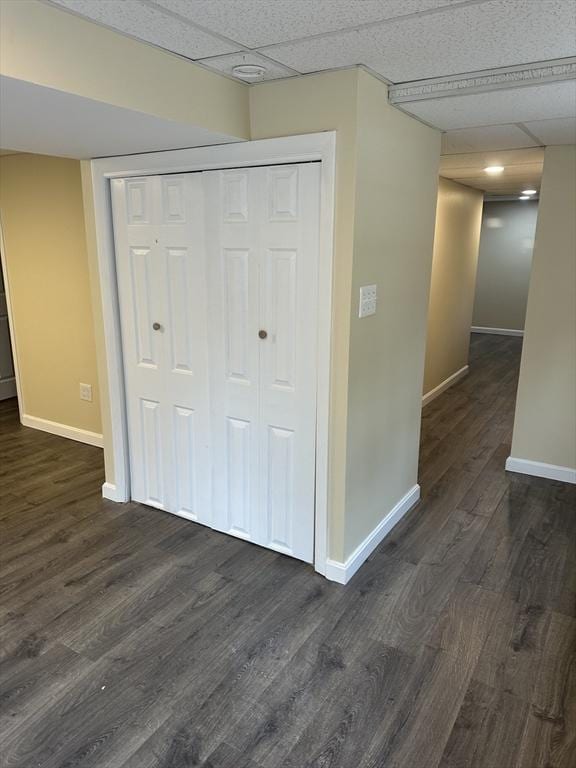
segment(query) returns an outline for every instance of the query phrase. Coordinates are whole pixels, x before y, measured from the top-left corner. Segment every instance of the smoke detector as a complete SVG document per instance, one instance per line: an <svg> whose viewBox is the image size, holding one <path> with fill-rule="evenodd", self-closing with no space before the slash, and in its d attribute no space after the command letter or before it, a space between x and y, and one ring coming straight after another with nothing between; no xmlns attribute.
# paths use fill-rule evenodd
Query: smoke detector
<svg viewBox="0 0 576 768"><path fill-rule="evenodd" d="M263 66L255 64L242 64L232 67L232 74L235 76L245 80L255 80L263 76L267 69Z"/></svg>

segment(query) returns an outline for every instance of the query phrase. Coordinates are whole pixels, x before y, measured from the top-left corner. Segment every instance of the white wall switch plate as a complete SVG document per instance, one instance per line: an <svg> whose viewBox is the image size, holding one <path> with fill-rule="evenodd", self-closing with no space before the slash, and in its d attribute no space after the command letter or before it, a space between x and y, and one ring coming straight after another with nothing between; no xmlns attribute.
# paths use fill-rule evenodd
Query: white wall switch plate
<svg viewBox="0 0 576 768"><path fill-rule="evenodd" d="M83 383L80 383L80 399L85 401L92 402L92 385Z"/></svg>
<svg viewBox="0 0 576 768"><path fill-rule="evenodd" d="M359 318L363 318L375 314L377 305L377 286L374 284L360 287L359 310Z"/></svg>

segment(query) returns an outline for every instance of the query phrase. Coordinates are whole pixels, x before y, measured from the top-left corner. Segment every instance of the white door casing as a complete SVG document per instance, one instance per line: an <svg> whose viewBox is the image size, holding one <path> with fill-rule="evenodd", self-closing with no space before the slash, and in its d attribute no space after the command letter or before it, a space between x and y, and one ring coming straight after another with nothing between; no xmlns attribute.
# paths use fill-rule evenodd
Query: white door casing
<svg viewBox="0 0 576 768"><path fill-rule="evenodd" d="M7 297L6 291L4 285L2 270L0 268L0 400L16 397L17 393L16 377L11 343Z"/></svg>
<svg viewBox="0 0 576 768"><path fill-rule="evenodd" d="M205 290L203 231L203 198L200 174L182 174L170 176L155 176L113 181L112 186L118 281L123 341L133 499L205 523L209 523L210 500L209 429Z"/></svg>
<svg viewBox="0 0 576 768"><path fill-rule="evenodd" d="M116 258L113 228L112 201L110 191L113 180L161 174L177 174L219 169L315 162L320 162L320 245L319 249L317 374L318 378L316 424L316 461L314 569L330 578L328 545L330 537L329 490L329 468L332 454L331 447L332 309L334 258L335 175L337 138L335 130L213 146L96 159L82 164L83 183L88 205L93 206L94 224L92 230L95 246L96 266L104 331L104 386L108 390L110 418L106 446L106 481L102 487L103 497L118 502L131 499L127 406L116 269Z"/></svg>

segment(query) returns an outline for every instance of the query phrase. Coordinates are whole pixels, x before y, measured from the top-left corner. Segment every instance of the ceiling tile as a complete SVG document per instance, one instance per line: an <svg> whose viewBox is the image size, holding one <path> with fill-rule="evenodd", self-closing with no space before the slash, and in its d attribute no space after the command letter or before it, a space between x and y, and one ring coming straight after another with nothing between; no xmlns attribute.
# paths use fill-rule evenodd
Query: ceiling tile
<svg viewBox="0 0 576 768"><path fill-rule="evenodd" d="M411 80L449 75L571 56L576 52L576 17L573 0L487 0L476 4L457 4L433 13L403 18L362 29L336 33L321 37L264 48L263 53L304 73L362 63L395 83Z"/></svg>
<svg viewBox="0 0 576 768"><path fill-rule="evenodd" d="M481 172L487 165L501 165L505 167L505 175L511 167L543 164L544 148L535 148L501 151L474 152L458 155L441 156L441 170L469 168Z"/></svg>
<svg viewBox="0 0 576 768"><path fill-rule="evenodd" d="M203 27L240 42L249 47L258 47L284 41L288 41L365 24L456 4L465 0L283 0L212 0L154 0L156 5L167 9Z"/></svg>
<svg viewBox="0 0 576 768"><path fill-rule="evenodd" d="M234 66L245 64L254 64L264 67L266 71L263 76L257 79L247 81L242 78L236 78L244 82L259 82L281 78L284 78L297 75L298 73L282 65L278 64L255 52L238 52L217 57L206 58L201 60L202 64L207 66L212 69L234 77L232 70Z"/></svg>
<svg viewBox="0 0 576 768"><path fill-rule="evenodd" d="M537 121L529 122L525 124L528 130L546 145L572 144L576 144L576 117L571 118L549 119Z"/></svg>
<svg viewBox="0 0 576 768"><path fill-rule="evenodd" d="M471 169L454 169L446 171L446 175L456 180L462 180L478 178L491 183L504 186L513 182L527 178L538 177L541 171L541 165L534 164L523 166L518 166L513 169L508 169L508 171L496 180L492 179L482 171L472 172Z"/></svg>
<svg viewBox="0 0 576 768"><path fill-rule="evenodd" d="M516 125L510 124L506 125L497 125L462 129L458 130L450 130L442 135L442 154L448 154L478 152L490 150L502 150L536 146L536 142Z"/></svg>
<svg viewBox="0 0 576 768"><path fill-rule="evenodd" d="M138 0L121 0L117 2L95 2L95 0L51 0L56 4L97 22L104 24L119 31L192 59L228 53L238 50L240 46L220 39L194 27Z"/></svg>
<svg viewBox="0 0 576 768"><path fill-rule="evenodd" d="M443 130L532 121L548 118L570 117L576 115L576 81L572 80L556 83L483 93L449 97L402 104L404 110Z"/></svg>
<svg viewBox="0 0 576 768"><path fill-rule="evenodd" d="M517 150L478 152L456 155L445 155L441 157L440 168L440 175L466 185L480 189L493 194L506 194L519 195L523 189L530 187L539 188L542 173L544 153L543 147ZM504 165L504 171L500 176L490 176L484 172L484 168L489 165Z"/></svg>

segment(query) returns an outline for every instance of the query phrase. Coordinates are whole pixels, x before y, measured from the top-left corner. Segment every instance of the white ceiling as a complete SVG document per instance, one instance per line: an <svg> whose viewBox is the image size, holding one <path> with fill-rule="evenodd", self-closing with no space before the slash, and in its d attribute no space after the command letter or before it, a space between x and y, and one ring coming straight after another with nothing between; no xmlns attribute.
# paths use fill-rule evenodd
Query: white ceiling
<svg viewBox="0 0 576 768"><path fill-rule="evenodd" d="M526 147L533 147L537 142L517 125L513 124L498 125L475 127L445 132L442 137L442 154L468 153L478 151L503 150ZM480 145L482 150L477 150Z"/></svg>
<svg viewBox="0 0 576 768"><path fill-rule="evenodd" d="M404 83L526 65L576 56L576 2L572 0L44 0L114 29L183 56L231 77L233 66L242 63L262 64L267 69L262 79L290 77L322 70L362 65L390 83ZM503 148L573 141L576 130L576 80L533 85L515 84L485 93L459 94L402 103L400 108L441 129L456 133L444 140L448 152L460 151L463 145L479 150L490 149L501 135ZM463 129L480 128L474 132L463 134Z"/></svg>
<svg viewBox="0 0 576 768"><path fill-rule="evenodd" d="M543 168L544 152L542 147L518 150L482 152L442 156L440 166L440 175L458 182L481 190L492 196L519 196L523 190L529 188L539 190ZM504 170L500 175L494 176L488 175L484 169L496 165L504 166Z"/></svg>
<svg viewBox="0 0 576 768"><path fill-rule="evenodd" d="M548 119L526 122L525 127L545 145L568 144L576 144L576 120L573 118L561 118L559 119Z"/></svg>
<svg viewBox="0 0 576 768"><path fill-rule="evenodd" d="M526 86L519 88L417 101L410 104L410 112L428 122L444 130L465 128L483 125L492 125L534 121L543 118L566 118L572 111L576 116L576 81L565 81L535 86Z"/></svg>
<svg viewBox="0 0 576 768"><path fill-rule="evenodd" d="M458 2L430 13L406 16L387 22L295 42L280 44L263 51L277 60L302 72L310 72L362 63L394 83L437 77L574 55L576 28L573 2L558 0L486 0L471 4Z"/></svg>
<svg viewBox="0 0 576 768"><path fill-rule="evenodd" d="M0 102L11 107L0 110L0 145L14 151L69 157L80 159L218 144L238 141L238 138L210 132L204 129L163 119L0 75Z"/></svg>

